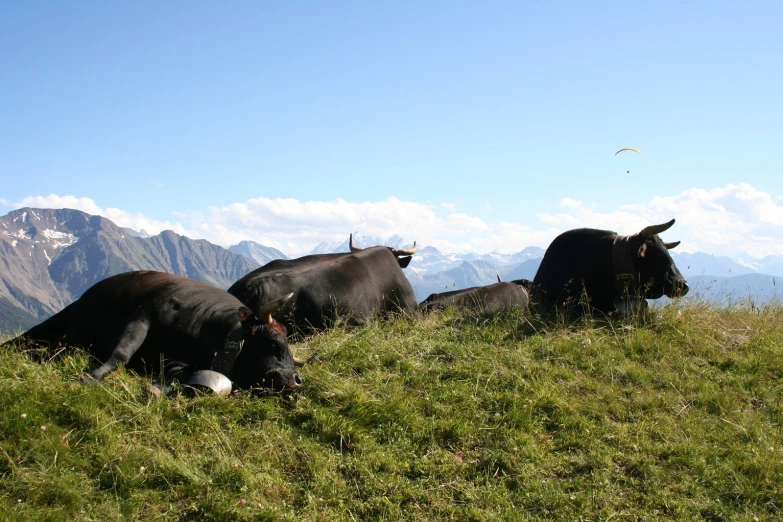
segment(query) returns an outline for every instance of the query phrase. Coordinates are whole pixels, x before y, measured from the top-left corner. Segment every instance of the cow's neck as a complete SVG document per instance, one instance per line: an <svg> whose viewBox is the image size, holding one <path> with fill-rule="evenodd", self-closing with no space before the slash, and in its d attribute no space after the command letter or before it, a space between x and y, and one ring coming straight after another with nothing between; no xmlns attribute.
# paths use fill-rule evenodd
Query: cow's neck
<svg viewBox="0 0 783 522"><path fill-rule="evenodd" d="M617 235L614 240L612 256L613 264L613 268L617 298L622 298L627 295L632 296L637 296L636 273L633 261L630 243L631 236L623 236Z"/></svg>
<svg viewBox="0 0 783 522"><path fill-rule="evenodd" d="M225 340L223 345L214 355L210 369L220 373L232 380L234 364L242 348L244 341L245 330L241 327L231 331Z"/></svg>

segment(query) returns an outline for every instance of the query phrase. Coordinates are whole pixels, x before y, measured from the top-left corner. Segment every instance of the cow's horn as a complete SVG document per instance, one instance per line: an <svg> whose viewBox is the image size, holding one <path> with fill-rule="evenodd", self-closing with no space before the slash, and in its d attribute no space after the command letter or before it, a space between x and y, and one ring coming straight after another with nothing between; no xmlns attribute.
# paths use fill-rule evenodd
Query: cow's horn
<svg viewBox="0 0 783 522"><path fill-rule="evenodd" d="M650 238L655 235L667 230L675 223L675 219L673 219L668 222L663 224L655 225L651 225L644 228L639 234L641 236L645 238Z"/></svg>
<svg viewBox="0 0 783 522"><path fill-rule="evenodd" d="M392 253L396 256L410 256L414 255L417 249L416 242L415 240L414 243L412 247L408 249L391 249Z"/></svg>
<svg viewBox="0 0 783 522"><path fill-rule="evenodd" d="M496 274L497 276L498 283L502 282L501 278L500 278L499 274Z"/></svg>
<svg viewBox="0 0 783 522"><path fill-rule="evenodd" d="M271 315L278 310L283 306L289 302L294 295L293 292L285 296L276 300L270 302L264 305L260 315L260 319L266 324L271 324L272 320Z"/></svg>
<svg viewBox="0 0 783 522"><path fill-rule="evenodd" d="M357 252L363 250L362 248L356 247L353 241L353 236L351 232L349 242L350 251L353 252Z"/></svg>
<svg viewBox="0 0 783 522"><path fill-rule="evenodd" d="M680 241L675 241L677 242L664 242L664 247L665 245L666 249L672 249L676 247L680 244Z"/></svg>

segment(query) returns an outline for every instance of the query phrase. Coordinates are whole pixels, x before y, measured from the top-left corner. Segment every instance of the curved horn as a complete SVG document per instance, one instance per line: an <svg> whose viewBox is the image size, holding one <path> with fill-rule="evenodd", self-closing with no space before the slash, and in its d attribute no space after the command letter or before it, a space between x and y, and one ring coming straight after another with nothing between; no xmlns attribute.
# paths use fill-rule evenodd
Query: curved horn
<svg viewBox="0 0 783 522"><path fill-rule="evenodd" d="M349 242L349 247L351 252L357 252L363 250L362 248L356 247L353 241L353 236L351 232Z"/></svg>
<svg viewBox="0 0 783 522"><path fill-rule="evenodd" d="M655 235L667 230L675 223L675 219L673 219L668 222L663 224L657 225L651 225L644 228L639 234L641 236L645 238L650 238Z"/></svg>
<svg viewBox="0 0 783 522"><path fill-rule="evenodd" d="M283 297L265 304L261 311L260 317L261 321L265 324L272 324L272 314L278 310L283 306L289 302L294 295L293 292Z"/></svg>
<svg viewBox="0 0 783 522"><path fill-rule="evenodd" d="M664 247L665 245L666 249L672 249L679 245L680 243L680 241L675 241L677 242L664 242Z"/></svg>
<svg viewBox="0 0 783 522"><path fill-rule="evenodd" d="M396 256L410 256L414 255L417 249L416 242L415 240L412 248L406 249L391 249L392 253Z"/></svg>
<svg viewBox="0 0 783 522"><path fill-rule="evenodd" d="M501 278L500 277L498 273L497 276L498 283L502 282Z"/></svg>

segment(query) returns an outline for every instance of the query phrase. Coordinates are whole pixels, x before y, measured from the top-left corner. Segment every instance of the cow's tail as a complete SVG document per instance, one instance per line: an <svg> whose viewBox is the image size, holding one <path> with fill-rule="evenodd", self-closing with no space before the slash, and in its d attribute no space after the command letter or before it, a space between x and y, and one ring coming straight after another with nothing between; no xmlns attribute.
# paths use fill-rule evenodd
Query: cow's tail
<svg viewBox="0 0 783 522"><path fill-rule="evenodd" d="M14 344L27 348L46 348L50 351L53 351L66 335L68 329L70 314L73 303L56 314L22 334L4 343L3 346Z"/></svg>

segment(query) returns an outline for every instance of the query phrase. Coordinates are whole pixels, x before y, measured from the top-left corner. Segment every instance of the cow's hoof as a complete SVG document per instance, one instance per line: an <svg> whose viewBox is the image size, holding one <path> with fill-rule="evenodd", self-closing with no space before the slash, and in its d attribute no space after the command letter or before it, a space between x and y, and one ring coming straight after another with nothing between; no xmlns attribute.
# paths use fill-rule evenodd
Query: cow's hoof
<svg viewBox="0 0 783 522"><path fill-rule="evenodd" d="M98 382L93 376L87 373L80 375L80 380L82 384L90 385L94 385Z"/></svg>
<svg viewBox="0 0 783 522"><path fill-rule="evenodd" d="M148 396L152 397L156 399L160 399L162 395L161 389L158 385L150 383L146 383L145 390Z"/></svg>

